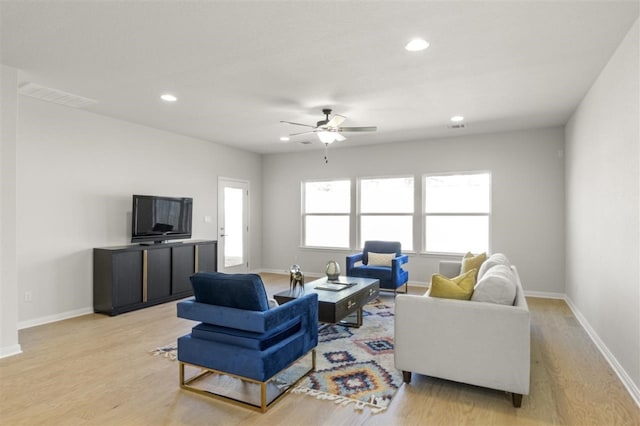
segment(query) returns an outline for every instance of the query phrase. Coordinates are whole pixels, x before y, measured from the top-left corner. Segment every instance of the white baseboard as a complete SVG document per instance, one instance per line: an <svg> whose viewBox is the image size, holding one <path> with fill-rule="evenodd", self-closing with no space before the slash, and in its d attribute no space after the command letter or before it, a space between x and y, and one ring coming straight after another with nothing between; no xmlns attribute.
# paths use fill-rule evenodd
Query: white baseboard
<svg viewBox="0 0 640 426"><path fill-rule="evenodd" d="M640 387L638 387L617 360L586 319L568 296L565 296L564 299L578 321L614 371L638 406L640 408Z"/></svg>
<svg viewBox="0 0 640 426"><path fill-rule="evenodd" d="M3 358L13 356L22 353L21 347L20 344L16 344L11 346L5 347L0 347L0 359Z"/></svg>
<svg viewBox="0 0 640 426"><path fill-rule="evenodd" d="M29 328L50 323L85 315L94 313L92 306L87 308L83 308L71 311L63 312L58 314L41 317L30 320L24 321L18 323L18 330Z"/></svg>
<svg viewBox="0 0 640 426"><path fill-rule="evenodd" d="M262 273L269 273L285 275L289 274L289 270L287 269L277 270L279 269L261 269L257 270L251 272L253 273L259 274Z"/></svg>
<svg viewBox="0 0 640 426"><path fill-rule="evenodd" d="M563 293L548 292L530 291L524 291L525 296L540 298L555 299L560 299L565 300L567 296Z"/></svg>

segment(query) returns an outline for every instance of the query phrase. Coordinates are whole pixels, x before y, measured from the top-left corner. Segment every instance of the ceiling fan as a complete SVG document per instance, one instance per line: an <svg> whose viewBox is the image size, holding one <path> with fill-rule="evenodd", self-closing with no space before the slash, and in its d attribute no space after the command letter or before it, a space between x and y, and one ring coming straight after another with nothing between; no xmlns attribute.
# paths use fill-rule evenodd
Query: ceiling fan
<svg viewBox="0 0 640 426"><path fill-rule="evenodd" d="M327 145L337 141L344 141L346 138L340 133L347 132L369 132L378 130L376 126L341 127L341 125L347 117L337 114L335 114L330 120L329 116L333 110L326 108L321 111L325 114L325 119L317 122L315 126L311 125L282 120L281 123L286 123L294 125L308 127L312 129L304 132L293 133L288 136L295 136L312 133L316 133L320 141Z"/></svg>

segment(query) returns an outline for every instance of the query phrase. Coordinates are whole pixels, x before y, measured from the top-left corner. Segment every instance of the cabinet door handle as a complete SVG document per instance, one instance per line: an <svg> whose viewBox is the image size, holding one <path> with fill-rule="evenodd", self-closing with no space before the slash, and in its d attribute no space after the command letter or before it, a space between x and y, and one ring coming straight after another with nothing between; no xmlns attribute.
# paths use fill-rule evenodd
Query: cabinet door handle
<svg viewBox="0 0 640 426"><path fill-rule="evenodd" d="M347 301L347 309L351 309L356 303L351 300Z"/></svg>

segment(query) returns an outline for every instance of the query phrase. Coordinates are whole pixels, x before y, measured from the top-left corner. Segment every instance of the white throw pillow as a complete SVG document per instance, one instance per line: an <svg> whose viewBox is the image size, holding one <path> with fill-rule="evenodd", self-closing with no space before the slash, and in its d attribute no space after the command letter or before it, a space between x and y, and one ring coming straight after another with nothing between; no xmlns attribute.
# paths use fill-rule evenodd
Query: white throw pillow
<svg viewBox="0 0 640 426"><path fill-rule="evenodd" d="M396 258L396 253L380 253L368 252L368 266L385 266L392 267L392 259Z"/></svg>
<svg viewBox="0 0 640 426"><path fill-rule="evenodd" d="M494 303L506 305L513 305L516 295L516 280L515 276L509 267L505 265L494 265L476 284L471 299L473 301Z"/></svg>
<svg viewBox="0 0 640 426"><path fill-rule="evenodd" d="M268 302L269 309L273 309L279 306L279 303L274 299L269 297Z"/></svg>
<svg viewBox="0 0 640 426"><path fill-rule="evenodd" d="M507 257L501 253L496 253L491 255L488 259L483 262L478 272L478 280L480 280L488 270L497 265L504 265L510 268L511 264Z"/></svg>

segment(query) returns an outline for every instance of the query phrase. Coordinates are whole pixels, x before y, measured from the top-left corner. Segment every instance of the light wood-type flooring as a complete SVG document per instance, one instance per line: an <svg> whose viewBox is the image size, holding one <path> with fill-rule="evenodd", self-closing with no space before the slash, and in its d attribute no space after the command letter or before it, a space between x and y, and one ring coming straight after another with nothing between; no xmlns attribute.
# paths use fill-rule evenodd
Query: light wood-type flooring
<svg viewBox="0 0 640 426"><path fill-rule="evenodd" d="M373 414L367 409L361 412L304 395L288 394L265 414L263 414L182 390L178 386L178 363L148 354L151 349L175 342L176 338L189 332L193 322L177 318L175 302L112 317L94 314L19 331L23 354L0 360L0 425L233 425L237 424L278 425L453 425L457 424L480 425L564 424L571 425L640 425L640 410L565 303L560 300L528 298L532 317L531 393L523 398L522 409L512 408L510 394L414 374L411 385L402 385L386 413ZM269 295L288 287L288 275L263 274ZM412 289L417 294L425 289Z"/></svg>

